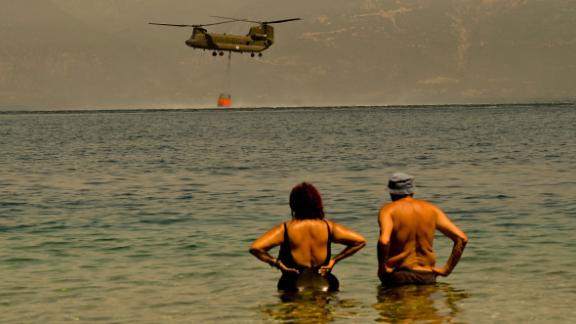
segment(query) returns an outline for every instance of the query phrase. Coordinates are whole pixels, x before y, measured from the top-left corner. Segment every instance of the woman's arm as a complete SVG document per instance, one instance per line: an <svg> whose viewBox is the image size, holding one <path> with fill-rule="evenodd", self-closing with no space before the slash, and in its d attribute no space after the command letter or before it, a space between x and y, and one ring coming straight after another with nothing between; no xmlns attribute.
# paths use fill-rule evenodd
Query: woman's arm
<svg viewBox="0 0 576 324"><path fill-rule="evenodd" d="M351 230L344 226L333 222L329 222L331 226L333 241L335 243L346 245L346 248L339 253L330 260L329 264L320 268L320 273L324 275L331 271L335 264L344 259L356 253L366 245L366 240L363 236L356 232Z"/></svg>
<svg viewBox="0 0 576 324"><path fill-rule="evenodd" d="M295 269L289 268L284 265L281 261L275 258L268 253L270 249L281 244L282 244L284 236L284 228L283 224L279 224L271 229L255 241L252 244L249 250L250 253L263 262L267 263L271 266L279 269L283 272L299 272Z"/></svg>

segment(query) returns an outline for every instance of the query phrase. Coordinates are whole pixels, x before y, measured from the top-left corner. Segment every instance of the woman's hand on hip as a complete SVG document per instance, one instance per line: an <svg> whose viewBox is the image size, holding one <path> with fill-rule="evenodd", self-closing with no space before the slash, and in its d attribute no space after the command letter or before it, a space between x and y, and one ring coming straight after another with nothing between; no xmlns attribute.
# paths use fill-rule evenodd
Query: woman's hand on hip
<svg viewBox="0 0 576 324"><path fill-rule="evenodd" d="M283 273L292 273L299 274L299 271L296 269L287 267L280 261L279 260L276 264L276 267Z"/></svg>
<svg viewBox="0 0 576 324"><path fill-rule="evenodd" d="M320 267L319 272L320 275L325 276L329 274L332 270L335 264L336 263L334 259L330 259L328 265L322 266Z"/></svg>

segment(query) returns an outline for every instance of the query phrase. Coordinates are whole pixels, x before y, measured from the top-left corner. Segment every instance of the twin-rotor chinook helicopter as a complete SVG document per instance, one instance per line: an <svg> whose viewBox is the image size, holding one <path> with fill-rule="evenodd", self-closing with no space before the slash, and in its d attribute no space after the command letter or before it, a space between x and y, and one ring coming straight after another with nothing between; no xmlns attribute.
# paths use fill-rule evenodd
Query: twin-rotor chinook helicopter
<svg viewBox="0 0 576 324"><path fill-rule="evenodd" d="M253 58L256 54L261 57L263 51L270 47L274 41L274 29L271 24L300 20L300 18L294 18L270 21L255 21L244 19L231 18L227 17L212 16L216 18L227 19L224 21L199 25L191 25L156 23L150 22L149 24L155 25L194 28L191 37L185 42L188 46L205 50L211 50L213 56L219 55L222 56L225 51L232 52L249 53ZM203 27L214 25L230 23L233 22L244 22L255 23L259 24L250 28L247 35L236 35L221 33L210 33Z"/></svg>

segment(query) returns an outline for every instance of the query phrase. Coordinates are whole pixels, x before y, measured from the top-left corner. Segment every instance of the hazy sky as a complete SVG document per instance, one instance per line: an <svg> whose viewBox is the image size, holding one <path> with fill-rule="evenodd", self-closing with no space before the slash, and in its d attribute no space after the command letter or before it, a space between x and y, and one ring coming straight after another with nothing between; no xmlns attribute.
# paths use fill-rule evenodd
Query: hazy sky
<svg viewBox="0 0 576 324"><path fill-rule="evenodd" d="M49 109L177 108L196 107L214 107L218 94L230 86L235 106L373 105L506 102L576 99L576 0L294 0L290 1L260 0L0 0L0 110ZM147 25L149 21L183 24L198 24L216 21L211 14L261 20L301 17L301 21L275 25L275 44L259 58L236 54L232 58L231 72L226 73L227 56L213 58L210 53L185 47L184 41L190 36L191 29ZM251 24L235 23L212 27L210 31L245 34Z"/></svg>

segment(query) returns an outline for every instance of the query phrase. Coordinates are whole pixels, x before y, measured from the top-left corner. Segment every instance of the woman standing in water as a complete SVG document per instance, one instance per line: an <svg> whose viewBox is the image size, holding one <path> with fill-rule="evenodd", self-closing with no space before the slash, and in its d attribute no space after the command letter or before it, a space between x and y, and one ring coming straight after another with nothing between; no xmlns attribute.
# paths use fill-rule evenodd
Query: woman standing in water
<svg viewBox="0 0 576 324"><path fill-rule="evenodd" d="M278 283L278 289L286 291L296 291L305 286L319 286L323 290L333 291L338 290L339 284L337 278L330 272L337 262L354 254L366 245L366 241L363 236L339 224L324 219L324 214L322 200L318 190L311 184L304 182L295 186L290 193L290 205L292 212L292 220L275 226L255 241L250 248L250 252L260 260L282 271L282 276ZM332 258L331 253L331 243L343 244L347 247ZM279 258L275 258L267 252L272 248L280 245Z"/></svg>

